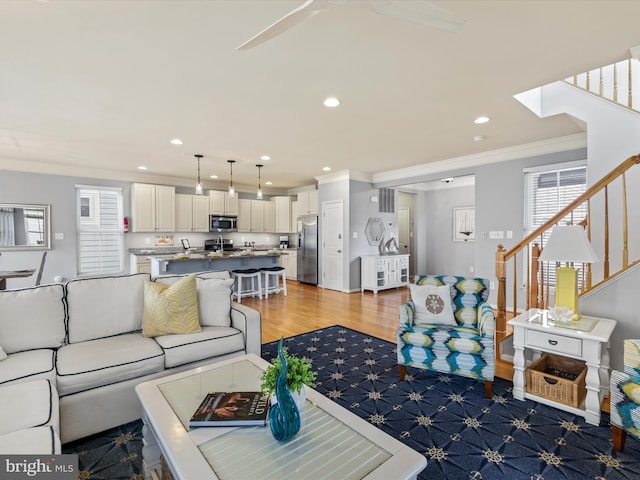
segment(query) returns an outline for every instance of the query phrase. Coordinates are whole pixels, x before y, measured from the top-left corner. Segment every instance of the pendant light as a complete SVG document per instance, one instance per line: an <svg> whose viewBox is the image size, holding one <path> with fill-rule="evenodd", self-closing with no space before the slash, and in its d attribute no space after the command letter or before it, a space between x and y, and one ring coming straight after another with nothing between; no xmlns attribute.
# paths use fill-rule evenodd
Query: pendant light
<svg viewBox="0 0 640 480"><path fill-rule="evenodd" d="M227 160L227 161L230 165L230 182L228 190L228 194L231 198L235 195L235 191L233 185L233 177L232 179L233 173L233 165L235 162L235 160Z"/></svg>
<svg viewBox="0 0 640 480"><path fill-rule="evenodd" d="M257 164L256 167L258 167L258 175L259 177L257 195L257 199L261 200L263 198L263 194L261 188L261 168L264 166L261 164Z"/></svg>
<svg viewBox="0 0 640 480"><path fill-rule="evenodd" d="M195 189L195 194L197 195L201 195L203 194L203 190L200 175L200 159L204 156L200 154L196 154L194 155L197 159L198 172L197 175L197 183Z"/></svg>

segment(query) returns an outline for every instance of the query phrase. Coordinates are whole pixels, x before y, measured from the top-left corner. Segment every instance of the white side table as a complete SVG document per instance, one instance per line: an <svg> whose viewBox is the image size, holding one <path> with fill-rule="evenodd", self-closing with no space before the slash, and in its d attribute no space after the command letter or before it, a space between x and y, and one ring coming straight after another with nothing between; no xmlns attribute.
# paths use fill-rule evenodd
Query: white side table
<svg viewBox="0 0 640 480"><path fill-rule="evenodd" d="M583 416L588 424L600 425L600 406L609 389L609 341L616 324L615 320L583 316L582 321L596 321L591 331L584 331L553 325L546 310L532 309L508 321L509 325L513 326L514 362L513 397L522 401L526 398L579 415ZM581 360L586 362L587 372L585 381L587 390L584 404L576 408L526 392L525 383L526 379L525 370L528 364L540 357L542 352L554 354Z"/></svg>

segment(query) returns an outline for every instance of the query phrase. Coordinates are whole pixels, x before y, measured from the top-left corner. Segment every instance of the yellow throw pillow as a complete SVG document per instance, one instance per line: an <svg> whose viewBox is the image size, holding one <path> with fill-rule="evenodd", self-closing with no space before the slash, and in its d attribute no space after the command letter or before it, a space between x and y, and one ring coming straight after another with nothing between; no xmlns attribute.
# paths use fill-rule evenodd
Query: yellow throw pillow
<svg viewBox="0 0 640 480"><path fill-rule="evenodd" d="M195 275L190 275L170 286L148 281L145 282L144 293L144 314L142 328L142 335L146 337L152 337L170 334L178 334L197 333L201 331L199 316L196 279Z"/></svg>

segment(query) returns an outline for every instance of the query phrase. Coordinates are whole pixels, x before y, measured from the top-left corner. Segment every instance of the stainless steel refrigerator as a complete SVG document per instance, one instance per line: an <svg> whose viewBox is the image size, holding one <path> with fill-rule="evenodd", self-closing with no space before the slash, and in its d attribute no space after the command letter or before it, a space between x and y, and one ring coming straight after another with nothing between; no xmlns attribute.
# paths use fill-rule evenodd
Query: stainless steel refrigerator
<svg viewBox="0 0 640 480"><path fill-rule="evenodd" d="M297 220L298 240L297 265L297 280L300 282L314 285L318 285L318 217L314 215L299 216Z"/></svg>

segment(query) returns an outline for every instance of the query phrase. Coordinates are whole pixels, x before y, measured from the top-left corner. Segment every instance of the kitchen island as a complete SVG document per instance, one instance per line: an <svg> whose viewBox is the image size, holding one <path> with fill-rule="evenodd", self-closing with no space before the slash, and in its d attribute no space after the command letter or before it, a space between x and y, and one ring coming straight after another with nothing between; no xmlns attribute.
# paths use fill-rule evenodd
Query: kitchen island
<svg viewBox="0 0 640 480"><path fill-rule="evenodd" d="M215 253L193 253L188 256L177 254L151 255L147 257L151 260L151 276L192 273L206 271L229 271L241 269L274 267L279 265L280 251L255 252L251 253L244 252L230 252L221 254Z"/></svg>

